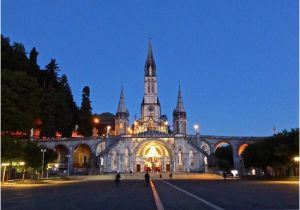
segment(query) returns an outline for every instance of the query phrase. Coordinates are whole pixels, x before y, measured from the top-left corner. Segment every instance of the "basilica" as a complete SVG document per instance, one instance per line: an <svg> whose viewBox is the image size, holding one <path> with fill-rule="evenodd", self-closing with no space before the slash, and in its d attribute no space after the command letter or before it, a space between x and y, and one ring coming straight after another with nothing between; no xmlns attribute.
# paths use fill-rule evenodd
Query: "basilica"
<svg viewBox="0 0 300 210"><path fill-rule="evenodd" d="M205 155L210 154L209 145L204 145L203 153L200 152L187 142L187 115L184 107L181 90L179 86L177 103L173 112L173 131L171 131L166 115L161 115L161 106L158 95L156 66L151 43L150 41L148 47L148 52L144 68L144 95L142 99L140 111L140 118L135 120L132 126L129 123L129 113L126 107L123 89L121 91L120 98L116 114L115 127L115 135L124 137L115 146L111 148L109 152L104 155L102 163L105 171L134 171L138 172L149 171L204 171L207 163L207 159Z"/></svg>
<svg viewBox="0 0 300 210"><path fill-rule="evenodd" d="M41 139L37 142L47 148L52 149L58 153L57 165L59 169L70 174L86 173L125 172L142 172L146 171L171 172L206 172L216 166L216 159L214 153L219 146L226 145L232 146L233 167L241 173L243 172L243 162L241 154L248 144L263 139L258 137L200 135L199 130L195 126L196 134L187 134L187 114L184 106L182 92L179 86L178 93L177 102L174 106L173 117L173 123L168 122L167 117L161 114L161 106L158 95L157 80L157 71L151 43L149 41L147 57L144 68L144 93L140 108L140 118L135 120L132 125L129 122L129 112L126 106L123 87L121 90L120 97L116 113L114 134L110 134L105 137L101 137L97 135L91 137L79 138L45 140ZM172 124L172 131L170 128L170 124Z"/></svg>

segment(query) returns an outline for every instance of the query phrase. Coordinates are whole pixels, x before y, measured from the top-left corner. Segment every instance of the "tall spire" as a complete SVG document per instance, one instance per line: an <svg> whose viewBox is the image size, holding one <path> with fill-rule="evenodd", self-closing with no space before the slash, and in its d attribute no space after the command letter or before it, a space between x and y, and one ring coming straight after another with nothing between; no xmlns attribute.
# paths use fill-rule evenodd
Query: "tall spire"
<svg viewBox="0 0 300 210"><path fill-rule="evenodd" d="M178 95L176 108L176 112L185 112L185 111L182 98L181 89L180 84L179 86Z"/></svg>
<svg viewBox="0 0 300 210"><path fill-rule="evenodd" d="M148 49L147 60L153 61L153 54L152 47L151 38L149 38L148 45Z"/></svg>
<svg viewBox="0 0 300 210"><path fill-rule="evenodd" d="M126 113L127 111L125 104L125 102L123 90L123 86L121 86L121 90L119 102L118 106L117 113Z"/></svg>
<svg viewBox="0 0 300 210"><path fill-rule="evenodd" d="M156 67L153 54L151 38L149 38L148 47L148 52L146 61L145 66L145 76L156 76Z"/></svg>

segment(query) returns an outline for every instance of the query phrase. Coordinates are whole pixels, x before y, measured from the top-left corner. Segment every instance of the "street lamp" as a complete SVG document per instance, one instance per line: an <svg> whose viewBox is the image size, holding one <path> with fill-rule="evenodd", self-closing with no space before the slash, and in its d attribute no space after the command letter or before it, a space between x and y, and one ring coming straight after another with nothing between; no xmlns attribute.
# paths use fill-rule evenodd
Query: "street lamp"
<svg viewBox="0 0 300 210"><path fill-rule="evenodd" d="M19 165L24 167L23 169L22 182L24 182L25 175L25 161L24 163L23 161L19 163Z"/></svg>
<svg viewBox="0 0 300 210"><path fill-rule="evenodd" d="M299 162L300 159L299 156L297 156L292 159L296 162Z"/></svg>
<svg viewBox="0 0 300 210"><path fill-rule="evenodd" d="M112 127L108 125L107 127L107 131L106 136L107 138L109 136L109 132L111 128Z"/></svg>
<svg viewBox="0 0 300 210"><path fill-rule="evenodd" d="M6 167L10 165L10 163L1 163L1 166L4 166L3 174L2 181L3 183L5 180Z"/></svg>
<svg viewBox="0 0 300 210"><path fill-rule="evenodd" d="M198 134L200 129L200 127L197 123L196 125L195 123L194 128L196 132L196 134Z"/></svg>
<svg viewBox="0 0 300 210"><path fill-rule="evenodd" d="M44 173L44 153L48 150L44 149L41 149L41 151L43 154L42 165L42 178L44 178L44 177L43 174L44 175L43 171Z"/></svg>
<svg viewBox="0 0 300 210"><path fill-rule="evenodd" d="M70 155L66 155L67 159L67 176L69 176L69 161Z"/></svg>
<svg viewBox="0 0 300 210"><path fill-rule="evenodd" d="M98 135L98 128L97 130L96 125L100 122L99 118L94 118L93 120L94 124L94 127L92 131L92 135L93 137L97 137Z"/></svg>

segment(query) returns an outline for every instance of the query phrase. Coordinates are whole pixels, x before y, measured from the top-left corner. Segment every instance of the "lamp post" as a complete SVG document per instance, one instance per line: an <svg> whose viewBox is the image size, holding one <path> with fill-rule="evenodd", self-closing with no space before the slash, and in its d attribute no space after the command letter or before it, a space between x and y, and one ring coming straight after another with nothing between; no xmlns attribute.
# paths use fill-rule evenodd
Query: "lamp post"
<svg viewBox="0 0 300 210"><path fill-rule="evenodd" d="M194 127L196 133L197 141L200 145L200 135L199 130L200 132L200 126L197 124L195 124Z"/></svg>
<svg viewBox="0 0 300 210"><path fill-rule="evenodd" d="M199 134L200 128L200 127L197 123L196 125L195 123L194 128L196 132L196 134Z"/></svg>
<svg viewBox="0 0 300 210"><path fill-rule="evenodd" d="M44 170L44 153L48 150L44 149L41 149L42 154L43 152L42 166L42 178L44 178L44 172L43 174Z"/></svg>
<svg viewBox="0 0 300 210"><path fill-rule="evenodd" d="M23 173L22 178L22 182L24 182L25 174L25 162L20 162L19 165L22 166L23 166Z"/></svg>
<svg viewBox="0 0 300 210"><path fill-rule="evenodd" d="M92 131L92 135L93 137L97 137L98 135L98 129L96 127L99 122L100 122L99 118L95 118L93 119L94 125L94 127Z"/></svg>
<svg viewBox="0 0 300 210"><path fill-rule="evenodd" d="M3 174L2 181L3 183L5 181L6 167L10 165L10 163L2 163L1 166L4 166Z"/></svg>
<svg viewBox="0 0 300 210"><path fill-rule="evenodd" d="M106 138L108 138L110 129L111 129L111 126L108 125L107 128Z"/></svg>
<svg viewBox="0 0 300 210"><path fill-rule="evenodd" d="M67 176L69 176L69 161L70 155L66 155L67 159Z"/></svg>

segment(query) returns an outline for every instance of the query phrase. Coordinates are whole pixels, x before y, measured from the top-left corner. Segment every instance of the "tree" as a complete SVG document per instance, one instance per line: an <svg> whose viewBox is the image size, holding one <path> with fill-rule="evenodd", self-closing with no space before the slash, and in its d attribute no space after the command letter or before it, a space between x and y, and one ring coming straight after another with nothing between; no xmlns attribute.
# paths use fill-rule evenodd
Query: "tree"
<svg viewBox="0 0 300 210"><path fill-rule="evenodd" d="M269 166L273 167L276 166L282 166L290 164L294 156L299 156L299 150L298 152L299 144L299 129L293 129L290 131L285 130L278 134L268 138L264 140L250 145L246 148L242 154L243 159L246 167L257 167L262 169L266 171L266 168Z"/></svg>
<svg viewBox="0 0 300 210"><path fill-rule="evenodd" d="M56 113L56 109L57 101L55 88L54 90L51 86L44 90L42 99L41 104L42 114L41 116L42 122L41 137L55 137L56 131L55 119Z"/></svg>
<svg viewBox="0 0 300 210"><path fill-rule="evenodd" d="M43 87L45 88L49 86L50 85L55 88L56 88L57 84L57 77L59 69L58 64L57 64L55 59L51 59L51 60L46 66L46 70L45 74Z"/></svg>
<svg viewBox="0 0 300 210"><path fill-rule="evenodd" d="M11 163L13 161L22 161L23 159L24 154L23 150L24 146L22 141L19 139L14 139L7 136L2 136L1 141L1 161L4 162L9 162Z"/></svg>
<svg viewBox="0 0 300 210"><path fill-rule="evenodd" d="M57 131L62 133L62 137L71 137L73 127L74 128L75 127L76 119L77 112L78 110L73 98L71 91L66 75L63 75L60 79L58 85L57 92L56 90L57 98L56 115L55 119L57 130Z"/></svg>
<svg viewBox="0 0 300 210"><path fill-rule="evenodd" d="M39 53L37 52L35 46L30 52L29 60L28 75L36 77L40 69L37 63L37 57Z"/></svg>
<svg viewBox="0 0 300 210"><path fill-rule="evenodd" d="M87 86L86 85L83 89L82 94L82 100L81 107L79 113L79 133L84 136L91 136L92 132L92 112L91 103L89 98L90 94L90 88Z"/></svg>
<svg viewBox="0 0 300 210"><path fill-rule="evenodd" d="M7 136L3 136L1 140L1 156L2 162L10 162L8 163L24 161L26 163L26 167L32 168L35 169L40 170L42 165L42 155L41 151L42 147L40 146L35 142L27 140L23 140L15 138L11 138ZM45 158L44 165L46 166L49 162L53 162L57 158L57 154L54 150L47 149L46 153L45 154Z"/></svg>
<svg viewBox="0 0 300 210"><path fill-rule="evenodd" d="M31 77L27 76L25 72L21 72L19 71L15 72L7 70L2 70L2 78L1 99L2 103L1 104L2 114L1 118L2 122L2 131L19 131L28 132L34 126L34 122L38 117L40 113L40 106L39 108L41 94L41 90L38 85L35 79Z"/></svg>

